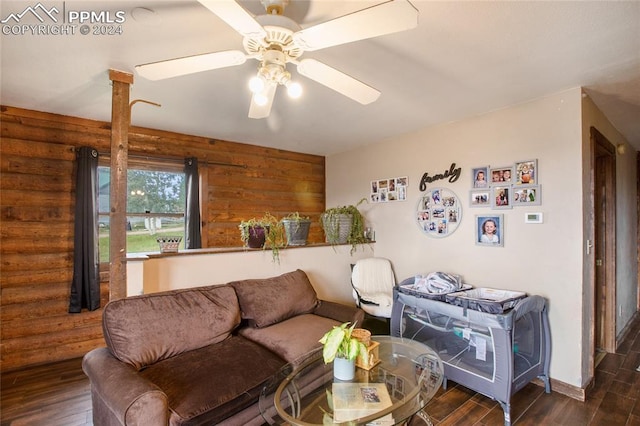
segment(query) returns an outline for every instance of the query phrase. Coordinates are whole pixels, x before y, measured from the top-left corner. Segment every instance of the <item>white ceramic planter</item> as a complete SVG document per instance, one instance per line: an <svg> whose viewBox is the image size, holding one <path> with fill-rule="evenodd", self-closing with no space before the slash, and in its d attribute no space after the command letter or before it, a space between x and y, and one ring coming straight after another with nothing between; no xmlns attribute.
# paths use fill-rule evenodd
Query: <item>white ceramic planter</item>
<svg viewBox="0 0 640 426"><path fill-rule="evenodd" d="M334 360L334 378L341 380L353 380L355 376L355 360L350 360L346 358L342 358L336 357Z"/></svg>

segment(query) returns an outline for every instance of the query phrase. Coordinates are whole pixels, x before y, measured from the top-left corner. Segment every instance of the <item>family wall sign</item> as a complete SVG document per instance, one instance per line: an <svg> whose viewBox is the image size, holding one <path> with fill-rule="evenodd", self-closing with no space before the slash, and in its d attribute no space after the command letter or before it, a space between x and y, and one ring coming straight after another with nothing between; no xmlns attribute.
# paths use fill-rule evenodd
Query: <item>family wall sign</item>
<svg viewBox="0 0 640 426"><path fill-rule="evenodd" d="M428 184L440 180L448 179L449 182L452 183L458 180L460 176L461 172L461 167L456 167L456 163L452 163L449 168L442 173L438 173L431 176L430 177L429 172L425 172L422 177L420 183L420 191L425 192Z"/></svg>

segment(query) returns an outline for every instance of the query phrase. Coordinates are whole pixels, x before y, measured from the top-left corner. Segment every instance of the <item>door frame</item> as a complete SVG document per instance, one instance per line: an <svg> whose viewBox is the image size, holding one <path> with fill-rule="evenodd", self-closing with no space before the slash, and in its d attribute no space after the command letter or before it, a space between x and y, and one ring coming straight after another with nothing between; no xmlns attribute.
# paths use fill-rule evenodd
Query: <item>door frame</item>
<svg viewBox="0 0 640 426"><path fill-rule="evenodd" d="M606 218L605 227L605 233L607 237L604 242L605 260L601 266L596 266L596 259L595 255L588 257L591 263L590 290L592 297L591 309L592 319L590 327L591 352L590 356L591 362L590 369L591 377L595 370L596 330L596 268L605 268L605 300L604 319L605 323L604 330L604 351L611 353L616 352L616 225L616 150L614 145L610 143L606 137L595 128L591 126L590 133L590 152L591 156L590 167L590 175L591 179L590 192L593 224L592 235L594 247L597 242L595 238L595 189L596 158L598 150L606 154L610 160L604 171L608 197L604 213Z"/></svg>

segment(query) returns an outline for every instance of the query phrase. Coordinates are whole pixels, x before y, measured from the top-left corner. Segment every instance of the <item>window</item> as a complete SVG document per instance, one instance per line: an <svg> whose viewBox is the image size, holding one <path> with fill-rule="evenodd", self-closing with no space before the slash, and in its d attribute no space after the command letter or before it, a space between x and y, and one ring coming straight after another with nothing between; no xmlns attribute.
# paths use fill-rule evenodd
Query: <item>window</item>
<svg viewBox="0 0 640 426"><path fill-rule="evenodd" d="M127 227L126 231L127 253L155 252L159 251L159 246L156 240L158 236L183 236L185 227L185 175L181 165L135 162L130 162L127 177ZM110 167L101 165L98 169L99 183L99 246L100 262L109 262ZM184 249L184 238L179 247Z"/></svg>

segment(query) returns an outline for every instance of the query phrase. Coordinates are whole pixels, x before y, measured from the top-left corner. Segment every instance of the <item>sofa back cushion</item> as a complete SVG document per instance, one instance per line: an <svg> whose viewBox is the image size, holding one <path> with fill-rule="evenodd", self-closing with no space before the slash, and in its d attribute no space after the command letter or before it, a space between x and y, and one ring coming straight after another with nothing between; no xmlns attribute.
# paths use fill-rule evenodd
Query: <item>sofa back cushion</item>
<svg viewBox="0 0 640 426"><path fill-rule="evenodd" d="M268 326L282 321L297 315L308 313L314 310L318 303L317 295L304 271L298 270L275 277L262 279L249 279L228 283L236 289L239 301L243 319L247 319L254 326L259 328Z"/></svg>
<svg viewBox="0 0 640 426"><path fill-rule="evenodd" d="M225 340L240 322L240 310L236 294L233 288L225 285L171 291L131 297L112 301L105 306L103 314L103 329L107 346L118 359L131 365L138 370L164 359Z"/></svg>

